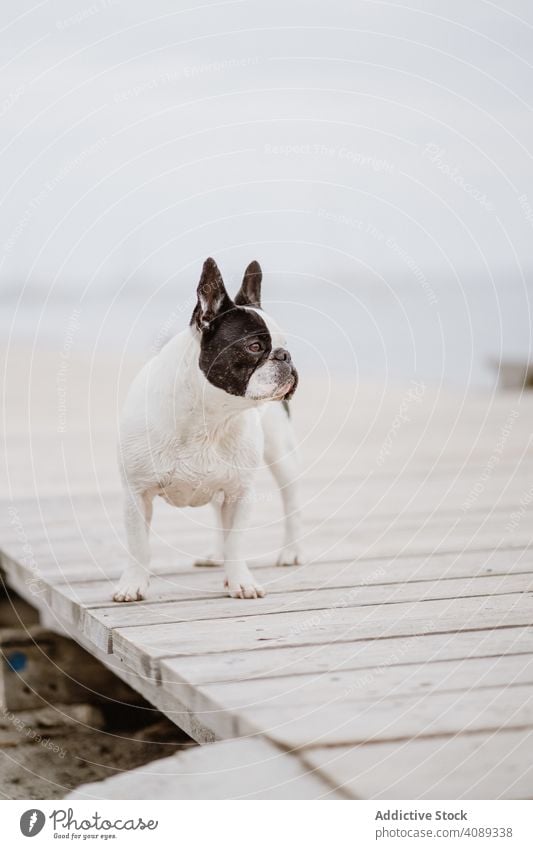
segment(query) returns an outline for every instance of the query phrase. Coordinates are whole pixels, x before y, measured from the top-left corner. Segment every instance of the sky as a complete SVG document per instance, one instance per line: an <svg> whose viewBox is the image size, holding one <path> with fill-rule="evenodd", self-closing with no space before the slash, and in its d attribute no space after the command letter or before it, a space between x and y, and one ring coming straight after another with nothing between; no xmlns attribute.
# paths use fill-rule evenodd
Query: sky
<svg viewBox="0 0 533 849"><path fill-rule="evenodd" d="M533 13L526 1L453 3L421 2L235 2L204 3L126 0L23 2L2 9L0 20L0 94L1 138L0 267L5 329L36 337L60 315L62 332L73 309L84 313L79 339L90 339L95 322L120 345L148 344L173 310L177 323L185 314L205 256L215 256L230 286L236 289L246 263L257 257L264 268L266 295L311 352L330 345L335 368L362 367L363 371L470 381L473 364L481 382L489 380L488 359L530 356L533 219L532 119ZM343 335L351 345L349 355L336 344ZM127 316L128 336L122 333L121 318Z"/></svg>

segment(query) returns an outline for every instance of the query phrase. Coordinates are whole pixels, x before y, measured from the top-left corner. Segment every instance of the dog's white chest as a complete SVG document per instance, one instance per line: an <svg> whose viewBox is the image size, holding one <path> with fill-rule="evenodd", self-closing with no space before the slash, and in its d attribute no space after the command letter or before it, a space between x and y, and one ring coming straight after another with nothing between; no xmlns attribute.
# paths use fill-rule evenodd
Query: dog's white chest
<svg viewBox="0 0 533 849"><path fill-rule="evenodd" d="M213 486L210 482L200 483L195 486L180 481L173 482L159 491L159 495L165 499L168 503L176 507L185 507L189 506L193 507L202 506L212 501L215 495L222 490L222 486Z"/></svg>
<svg viewBox="0 0 533 849"><path fill-rule="evenodd" d="M165 477L160 483L158 494L170 504L177 507L191 507L202 506L212 501L216 494L234 487L236 482L231 480L231 476L224 472L224 468L214 462L201 464L196 457L193 463L180 463L174 472Z"/></svg>
<svg viewBox="0 0 533 849"><path fill-rule="evenodd" d="M170 468L158 481L158 494L175 507L191 507L202 506L210 502L220 493L228 495L240 493L257 466L260 459L260 442L256 440L252 446L248 440L243 443L241 432L206 445L197 446L196 450L176 451Z"/></svg>

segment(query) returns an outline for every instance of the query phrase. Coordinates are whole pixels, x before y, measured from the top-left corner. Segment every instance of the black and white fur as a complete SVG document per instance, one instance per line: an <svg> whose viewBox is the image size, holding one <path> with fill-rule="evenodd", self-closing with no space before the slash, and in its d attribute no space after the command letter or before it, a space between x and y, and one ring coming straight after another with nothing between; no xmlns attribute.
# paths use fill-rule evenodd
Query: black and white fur
<svg viewBox="0 0 533 849"><path fill-rule="evenodd" d="M258 262L249 264L236 299L230 299L215 261L210 258L205 261L197 292L197 302L188 328L170 340L136 377L127 396L120 423L119 454L125 498L125 515L129 560L113 598L120 603L141 600L149 587L149 533L154 498L159 495L176 507L199 506L212 503L219 516L219 548L209 563L223 562L226 574L225 585L231 597L252 599L266 594L247 567L242 554L242 537L248 523L253 500L254 474L264 458L280 488L285 512L285 540L277 564L288 565L300 563L300 521L296 488L297 473L294 438L285 402L294 394L298 379L279 326L260 309L261 271Z"/></svg>

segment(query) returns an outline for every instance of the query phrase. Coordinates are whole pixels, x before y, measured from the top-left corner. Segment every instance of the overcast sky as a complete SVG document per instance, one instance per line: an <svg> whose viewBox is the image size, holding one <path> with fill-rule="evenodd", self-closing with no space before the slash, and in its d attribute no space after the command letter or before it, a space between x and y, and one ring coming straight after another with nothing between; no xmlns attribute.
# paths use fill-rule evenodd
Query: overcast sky
<svg viewBox="0 0 533 849"><path fill-rule="evenodd" d="M24 1L2 8L0 97L2 179L0 217L0 255L3 290L11 293L24 282L53 294L75 286L77 293L171 285L184 294L205 255L214 255L232 280L255 255L276 280L289 279L292 286L409 285L429 308L434 287L448 287L526 285L531 267L533 235L532 105L533 11L526 1L454 3L412 0L407 7L398 2L228 2L197 4L172 0L85 0L32 3ZM517 322L529 308L524 299Z"/></svg>

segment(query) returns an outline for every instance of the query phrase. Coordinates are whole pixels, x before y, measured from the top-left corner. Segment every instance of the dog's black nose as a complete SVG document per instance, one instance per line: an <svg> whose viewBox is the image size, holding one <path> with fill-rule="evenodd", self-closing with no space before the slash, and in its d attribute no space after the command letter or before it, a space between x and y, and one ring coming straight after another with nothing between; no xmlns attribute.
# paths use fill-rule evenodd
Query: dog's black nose
<svg viewBox="0 0 533 849"><path fill-rule="evenodd" d="M289 353L287 350L280 347L274 350L272 354L273 358L280 361L288 362L292 361Z"/></svg>

